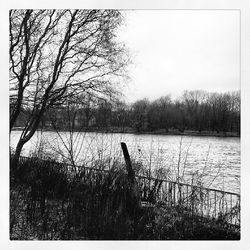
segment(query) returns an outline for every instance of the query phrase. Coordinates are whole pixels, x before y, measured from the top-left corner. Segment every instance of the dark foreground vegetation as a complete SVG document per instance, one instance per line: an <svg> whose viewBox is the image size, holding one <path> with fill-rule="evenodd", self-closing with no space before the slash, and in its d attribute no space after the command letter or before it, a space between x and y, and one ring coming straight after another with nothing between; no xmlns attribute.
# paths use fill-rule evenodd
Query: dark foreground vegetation
<svg viewBox="0 0 250 250"><path fill-rule="evenodd" d="M70 171L63 165L50 160L43 160L35 158L21 158L17 169L11 163L10 179L10 239L15 240L119 240L206 240L240 240L240 232L225 222L222 218L216 219L207 219L196 216L181 206L169 207L164 204L157 204L153 206L136 206L137 202L132 199L128 179L123 167L115 162L110 170L105 172L83 168L77 173ZM104 165L95 165L100 170L104 169Z"/></svg>

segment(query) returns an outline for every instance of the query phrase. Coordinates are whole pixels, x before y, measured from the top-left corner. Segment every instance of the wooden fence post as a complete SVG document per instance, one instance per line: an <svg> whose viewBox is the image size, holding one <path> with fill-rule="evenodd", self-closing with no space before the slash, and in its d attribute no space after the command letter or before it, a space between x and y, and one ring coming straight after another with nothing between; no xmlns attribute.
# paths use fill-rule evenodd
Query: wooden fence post
<svg viewBox="0 0 250 250"><path fill-rule="evenodd" d="M128 179L130 187L130 192L131 198L130 196L133 205L135 206L133 207L140 206L140 196L136 180L135 176L135 172L134 172L129 154L126 144L127 143L121 142L121 146L123 153L126 165L126 169L128 174Z"/></svg>
<svg viewBox="0 0 250 250"><path fill-rule="evenodd" d="M126 165L126 168L128 175L129 180L132 185L135 181L135 175L134 170L133 170L131 161L127 147L125 143L123 142L121 142L121 145L125 161Z"/></svg>

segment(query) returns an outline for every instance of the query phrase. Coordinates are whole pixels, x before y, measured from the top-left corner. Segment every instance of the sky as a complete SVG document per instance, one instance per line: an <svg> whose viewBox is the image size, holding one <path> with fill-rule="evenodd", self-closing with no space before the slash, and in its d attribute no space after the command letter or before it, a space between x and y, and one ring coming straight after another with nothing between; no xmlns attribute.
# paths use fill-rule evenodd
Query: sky
<svg viewBox="0 0 250 250"><path fill-rule="evenodd" d="M139 99L146 98L153 100L162 96L170 94L174 98L180 96L184 90L205 90L211 92L223 92L240 90L240 12L237 10L135 10L133 11L125 11L125 23L120 29L117 35L118 39L125 43L131 54L132 63L129 67L129 72L130 80L125 90L125 96L127 101L132 102Z"/></svg>

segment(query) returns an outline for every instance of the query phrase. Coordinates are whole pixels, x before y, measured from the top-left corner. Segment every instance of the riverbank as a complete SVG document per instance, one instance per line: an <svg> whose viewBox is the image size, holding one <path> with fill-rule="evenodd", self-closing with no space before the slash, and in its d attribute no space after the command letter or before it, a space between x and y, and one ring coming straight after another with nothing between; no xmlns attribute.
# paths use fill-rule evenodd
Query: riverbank
<svg viewBox="0 0 250 250"><path fill-rule="evenodd" d="M168 206L163 203L152 206L134 206L135 202L131 203L130 188L127 180L127 176L123 166L116 163L105 173L82 169L77 175L69 174L68 170L55 162L33 158L24 158L16 170L11 164L10 198L10 240L17 240L140 240L240 240L240 229L233 227L225 221L223 216L217 218L205 218L198 216L193 213L196 203L191 199L193 209L190 210L182 206Z"/></svg>
<svg viewBox="0 0 250 250"><path fill-rule="evenodd" d="M108 128L93 128L77 130L74 131L79 132L86 132L107 133L116 133L133 134L144 135L142 134L151 135L149 134L156 135L171 135L192 136L202 136L223 137L236 137L240 138L240 134L237 132L209 131L202 131L186 130L182 131L175 129L171 129L166 132L165 130L147 131L143 131L139 132L134 130L134 129L128 127L124 128L115 127L112 127ZM54 129L49 127L46 127L42 129L44 131L54 131ZM13 130L18 131L22 131L23 127L14 127ZM68 130L61 129L60 131L63 131L68 132ZM40 130L37 131L41 131L41 129Z"/></svg>

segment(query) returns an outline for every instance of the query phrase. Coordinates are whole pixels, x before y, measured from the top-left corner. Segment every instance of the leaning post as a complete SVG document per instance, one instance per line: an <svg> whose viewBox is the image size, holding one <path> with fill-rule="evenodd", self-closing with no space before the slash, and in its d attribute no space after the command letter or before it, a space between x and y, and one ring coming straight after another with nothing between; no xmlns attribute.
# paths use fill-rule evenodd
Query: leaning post
<svg viewBox="0 0 250 250"><path fill-rule="evenodd" d="M121 142L121 146L123 153L126 165L126 169L128 174L128 179L130 191L130 196L131 206L132 204L133 208L141 206L140 205L140 196L139 191L136 180L135 175L134 169L133 169L129 153L125 142Z"/></svg>

